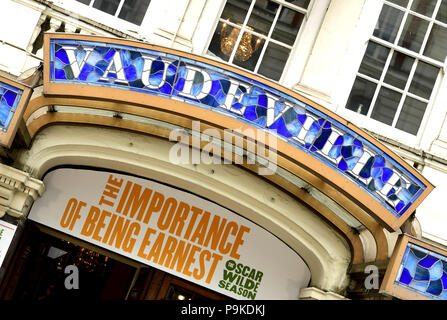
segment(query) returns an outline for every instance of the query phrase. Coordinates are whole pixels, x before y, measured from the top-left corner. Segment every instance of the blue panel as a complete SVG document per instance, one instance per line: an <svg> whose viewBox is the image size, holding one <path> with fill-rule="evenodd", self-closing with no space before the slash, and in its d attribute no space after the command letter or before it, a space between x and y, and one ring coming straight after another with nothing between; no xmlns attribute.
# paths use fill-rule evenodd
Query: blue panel
<svg viewBox="0 0 447 320"><path fill-rule="evenodd" d="M447 289L447 275L444 271L445 266L447 261L447 257L441 255L411 243L408 243L400 268L402 272L396 276L395 282L399 285L406 287L432 299L447 299L447 294L445 290Z"/></svg>
<svg viewBox="0 0 447 320"><path fill-rule="evenodd" d="M442 262L438 259L437 258L437 262L433 264L433 265L430 269L430 280L437 280L441 278L443 274Z"/></svg>
<svg viewBox="0 0 447 320"><path fill-rule="evenodd" d="M0 82L0 131L6 132L9 127L14 115L22 94L22 90L13 87L5 83Z"/></svg>
<svg viewBox="0 0 447 320"><path fill-rule="evenodd" d="M431 268L434 263L439 261L440 260L432 256L427 256L419 262L419 265L425 268Z"/></svg>
<svg viewBox="0 0 447 320"><path fill-rule="evenodd" d="M441 280L436 280L434 281L430 281L429 285L426 291L431 294L435 295L439 295L441 294L443 289Z"/></svg>
<svg viewBox="0 0 447 320"><path fill-rule="evenodd" d="M129 46L103 43L99 42L51 39L50 67L51 82L88 84L98 86L105 86L166 97L176 96L184 98L185 103L206 108L262 129L268 132L275 129L277 137L302 150L308 150L312 156L356 184L380 203L398 220L427 187L392 158L384 153L377 147L338 121L300 100L276 89L252 79L205 63L162 52ZM211 90L198 100L182 92L185 87L186 69L189 66L202 69L212 79ZM205 86L204 77L201 73L193 82L191 92L195 96L201 94ZM402 178L392 187L385 200L380 192L395 173ZM373 156L363 164L358 175L352 171L366 151ZM115 70L114 57L121 60L126 80L116 78L119 70ZM73 50L76 61L69 62L69 56L60 45L67 46L68 50ZM309 117L316 119L307 132L304 131L304 124ZM75 62L79 67L85 62L77 78L71 67ZM341 134L331 146L329 138L334 130ZM402 188L398 187L403 178L410 183ZM147 72L149 79L142 79L143 72ZM304 141L293 139L300 135L304 137ZM274 108L270 112L267 118L267 108ZM235 89L233 97L227 96ZM146 58L146 67L151 70L144 70ZM398 199L398 205L392 204ZM323 150L330 151L324 155ZM366 182L371 176L373 180Z"/></svg>
<svg viewBox="0 0 447 320"><path fill-rule="evenodd" d="M427 281L412 281L409 286L417 290L422 292L426 292L427 289L429 284Z"/></svg>
<svg viewBox="0 0 447 320"><path fill-rule="evenodd" d="M413 279L412 278L409 272L405 267L402 271L402 272L401 276L399 280L402 284L403 283L407 285L410 284Z"/></svg>

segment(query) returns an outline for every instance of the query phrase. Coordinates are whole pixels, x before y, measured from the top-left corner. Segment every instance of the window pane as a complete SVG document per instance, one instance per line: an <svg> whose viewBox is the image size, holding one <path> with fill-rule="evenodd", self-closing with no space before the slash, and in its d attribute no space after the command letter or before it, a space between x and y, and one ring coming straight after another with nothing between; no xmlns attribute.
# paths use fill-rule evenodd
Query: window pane
<svg viewBox="0 0 447 320"><path fill-rule="evenodd" d="M287 2L300 7L306 9L308 8L310 1L311 0L286 0L286 2Z"/></svg>
<svg viewBox="0 0 447 320"><path fill-rule="evenodd" d="M398 120L396 126L397 128L412 134L416 135L420 126L423 117L427 106L427 104L418 100L414 99L410 97L407 97L404 104L402 109Z"/></svg>
<svg viewBox="0 0 447 320"><path fill-rule="evenodd" d="M223 59L224 61L228 61L235 44L237 37L239 34L239 29L230 26L223 22L219 22L219 23L215 31L209 47L207 53Z"/></svg>
<svg viewBox="0 0 447 320"><path fill-rule="evenodd" d="M264 55L258 72L263 75L267 77L275 80L279 80L282 74L282 72L290 54L290 50L286 48L273 43L269 43Z"/></svg>
<svg viewBox="0 0 447 320"><path fill-rule="evenodd" d="M115 14L120 2L120 0L95 0L93 7L109 14L114 15L116 15Z"/></svg>
<svg viewBox="0 0 447 320"><path fill-rule="evenodd" d="M447 23L447 0L443 0L440 7L436 17L437 20L442 22Z"/></svg>
<svg viewBox="0 0 447 320"><path fill-rule="evenodd" d="M440 61L444 61L446 57L447 51L447 29L436 24L433 25L433 26L424 51L424 55Z"/></svg>
<svg viewBox="0 0 447 320"><path fill-rule="evenodd" d="M266 36L269 32L279 6L278 4L270 1L264 0L257 0L249 18L248 24L253 30L262 34Z"/></svg>
<svg viewBox="0 0 447 320"><path fill-rule="evenodd" d="M221 16L221 19L229 20L229 21L242 24L243 23L248 12L249 7L251 3L251 0L227 0L225 7Z"/></svg>
<svg viewBox="0 0 447 320"><path fill-rule="evenodd" d="M280 13L280 15L274 29L272 34L272 38L273 38L289 45L293 45L299 30L304 18L304 15L296 11L291 10L287 8L283 7Z"/></svg>
<svg viewBox="0 0 447 320"><path fill-rule="evenodd" d="M415 59L408 56L399 52L394 52L393 56L392 58L386 75L384 81L389 84L397 87L401 89L404 89L408 79L409 74L413 65Z"/></svg>
<svg viewBox="0 0 447 320"><path fill-rule="evenodd" d="M263 41L250 33L244 32L242 37L238 48L237 48L233 63L241 67L249 70L254 71L262 48Z"/></svg>
<svg viewBox="0 0 447 320"><path fill-rule="evenodd" d="M347 103L346 108L355 112L365 115L368 113L372 99L374 95L377 85L374 83L361 78L357 77L354 84Z"/></svg>
<svg viewBox="0 0 447 320"><path fill-rule="evenodd" d="M368 45L360 67L359 72L365 75L367 75L376 79L379 79L382 73L387 58L389 53L390 49L371 41L370 41Z"/></svg>
<svg viewBox="0 0 447 320"><path fill-rule="evenodd" d="M374 119L389 125L393 124L392 123L401 98L401 94L397 92L384 87L382 87L377 98L371 117Z"/></svg>
<svg viewBox="0 0 447 320"><path fill-rule="evenodd" d="M150 0L125 0L121 10L118 17L125 20L138 25L142 25L141 24L148 8Z"/></svg>
<svg viewBox="0 0 447 320"><path fill-rule="evenodd" d="M433 13L437 0L413 0L413 3L411 7L411 10L427 16L430 17L434 14Z"/></svg>
<svg viewBox="0 0 447 320"><path fill-rule="evenodd" d="M91 0L75 0L82 3L88 5L90 4Z"/></svg>
<svg viewBox="0 0 447 320"><path fill-rule="evenodd" d="M398 44L401 46L409 49L418 53L422 45L423 40L427 30L429 22L413 15L409 14L405 23L400 40Z"/></svg>
<svg viewBox="0 0 447 320"><path fill-rule="evenodd" d="M373 35L387 41L394 43L397 33L403 17L404 16L404 12L398 9L391 7L387 5L384 5L375 28Z"/></svg>
<svg viewBox="0 0 447 320"><path fill-rule="evenodd" d="M431 95L437 76L439 72L439 68L433 66L423 62L419 60L409 91L423 98L429 99Z"/></svg>
<svg viewBox="0 0 447 320"><path fill-rule="evenodd" d="M406 8L408 4L408 0L388 0L388 1L396 4Z"/></svg>

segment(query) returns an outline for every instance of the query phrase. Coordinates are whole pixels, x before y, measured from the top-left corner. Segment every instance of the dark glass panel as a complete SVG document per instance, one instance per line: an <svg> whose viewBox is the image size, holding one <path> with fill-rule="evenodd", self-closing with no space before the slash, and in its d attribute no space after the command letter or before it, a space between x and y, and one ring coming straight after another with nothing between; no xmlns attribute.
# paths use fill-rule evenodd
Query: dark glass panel
<svg viewBox="0 0 447 320"><path fill-rule="evenodd" d="M430 17L433 15L433 12L437 2L437 0L413 0L412 7L411 5L411 10L427 16Z"/></svg>
<svg viewBox="0 0 447 320"><path fill-rule="evenodd" d="M447 23L447 0L443 0L441 3L441 4L436 17L436 20L440 21L444 23Z"/></svg>
<svg viewBox="0 0 447 320"><path fill-rule="evenodd" d="M416 135L420 126L423 117L427 106L427 104L425 103L410 97L407 97L403 106L396 125L396 128L400 129L414 135Z"/></svg>
<svg viewBox="0 0 447 320"><path fill-rule="evenodd" d="M374 95L376 88L376 84L367 80L357 77L354 84L347 102L346 108L355 112L365 115L368 113L372 99Z"/></svg>
<svg viewBox="0 0 447 320"><path fill-rule="evenodd" d="M278 9L279 5L273 2L265 0L257 0L254 6L249 18L248 25L253 30L266 36L269 32Z"/></svg>
<svg viewBox="0 0 447 320"><path fill-rule="evenodd" d="M248 12L249 7L251 3L251 0L227 0L224 9L222 13L221 18L222 19L228 20L232 22L242 24L244 21Z"/></svg>
<svg viewBox="0 0 447 320"><path fill-rule="evenodd" d="M406 8L408 4L408 0L388 0L388 1L396 4Z"/></svg>
<svg viewBox="0 0 447 320"><path fill-rule="evenodd" d="M115 15L116 12L120 2L120 0L95 0L93 7L109 14L114 15Z"/></svg>
<svg viewBox="0 0 447 320"><path fill-rule="evenodd" d="M439 72L439 68L423 62L419 61L409 89L409 93L410 92L424 98L429 99L431 95L437 76Z"/></svg>
<svg viewBox="0 0 447 320"><path fill-rule="evenodd" d="M424 55L440 61L444 62L447 54L447 29L439 25L435 24L434 23L424 51Z"/></svg>
<svg viewBox="0 0 447 320"><path fill-rule="evenodd" d="M258 72L263 75L271 79L279 81L285 65L288 59L290 52L290 50L286 48L273 43L269 43L264 55Z"/></svg>
<svg viewBox="0 0 447 320"><path fill-rule="evenodd" d="M215 31L209 46L207 53L218 57L224 60L224 61L228 61L235 44L238 35L240 31L237 29L233 30L233 27L230 26L223 22L219 22L219 23ZM221 51L223 47L224 51ZM230 33L233 32L233 34Z"/></svg>
<svg viewBox="0 0 447 320"><path fill-rule="evenodd" d="M404 89L408 79L409 74L413 65L415 59L408 56L402 53L398 52L394 52L394 53L387 71L384 81L389 84L397 87L401 89Z"/></svg>
<svg viewBox="0 0 447 320"><path fill-rule="evenodd" d="M249 70L254 71L261 52L264 43L265 42L248 32L244 32L240 41L238 49L236 51L233 62L236 65Z"/></svg>
<svg viewBox="0 0 447 320"><path fill-rule="evenodd" d="M374 119L384 123L391 126L397 109L402 95L396 91L383 87L382 87L379 92L371 117Z"/></svg>
<svg viewBox="0 0 447 320"><path fill-rule="evenodd" d="M286 2L287 2L300 7L306 9L308 8L310 1L311 0L286 0Z"/></svg>
<svg viewBox="0 0 447 320"><path fill-rule="evenodd" d="M404 16L404 12L400 10L393 7L387 6L389 5L384 5L375 28L373 35L387 41L394 43L400 25L403 17Z"/></svg>
<svg viewBox="0 0 447 320"><path fill-rule="evenodd" d="M120 18L140 26L142 22L147 10L151 0L125 0L118 16Z"/></svg>
<svg viewBox="0 0 447 320"><path fill-rule="evenodd" d="M294 44L295 40L304 18L303 14L293 10L283 7L281 10L280 15L274 29L272 34L272 38L292 46Z"/></svg>
<svg viewBox="0 0 447 320"><path fill-rule="evenodd" d="M378 79L380 78L388 56L390 49L371 41L368 44L366 51L359 69L359 73Z"/></svg>
<svg viewBox="0 0 447 320"><path fill-rule="evenodd" d="M413 15L409 14L405 23L398 45L409 49L415 52L419 52L427 30L429 23L428 21Z"/></svg>

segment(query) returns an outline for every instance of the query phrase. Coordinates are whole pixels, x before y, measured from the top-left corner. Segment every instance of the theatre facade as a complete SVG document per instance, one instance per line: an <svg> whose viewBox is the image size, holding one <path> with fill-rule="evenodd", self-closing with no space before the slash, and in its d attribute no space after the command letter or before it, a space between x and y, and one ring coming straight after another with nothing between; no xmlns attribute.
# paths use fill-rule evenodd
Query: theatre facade
<svg viewBox="0 0 447 320"><path fill-rule="evenodd" d="M145 300L235 299L239 300L352 299L447 299L447 253L442 244L424 238L415 212L429 199L435 187L417 167L388 144L311 97L288 85L286 75L277 78L258 62L254 72L243 64L231 63L176 46L158 45L123 36L117 37L117 31L102 35L67 31L59 27L35 31L31 59L40 60L34 43L41 42L41 63L15 77L7 74L0 76L1 163L0 168L0 299L41 300L57 297L74 298ZM287 1L267 1L266 10L279 10L273 24L281 20L283 10L295 9L310 21L327 6L341 10L337 1L314 1L289 5ZM229 60L247 61L263 42L278 42L272 28L265 40L253 41L253 52L244 51L242 34L236 36L242 51L233 51ZM32 6L33 1L10 1L34 10L71 17L67 11L45 1ZM223 19L232 1L223 1L216 24L248 29L248 15L242 26ZM249 14L255 14L257 1L249 1ZM126 1L119 1L117 15L126 10ZM99 26L80 18L80 25ZM184 20L192 11L192 7L186 6ZM210 41L210 49L217 40L214 35ZM225 43L222 39L220 49L225 53ZM266 47L260 54L268 56Z"/></svg>

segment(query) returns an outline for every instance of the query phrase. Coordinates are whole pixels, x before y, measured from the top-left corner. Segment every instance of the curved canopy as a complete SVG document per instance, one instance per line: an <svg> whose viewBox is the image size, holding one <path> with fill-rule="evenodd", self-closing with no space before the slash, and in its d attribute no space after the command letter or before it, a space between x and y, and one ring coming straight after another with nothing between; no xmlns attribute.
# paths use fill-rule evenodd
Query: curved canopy
<svg viewBox="0 0 447 320"><path fill-rule="evenodd" d="M434 187L413 168L391 151L366 133L335 114L294 92L262 78L212 60L178 51L132 41L92 36L65 34L45 34L44 96L49 97L101 101L106 109L114 110L113 103L119 102L190 119L196 119L223 129L253 129L256 133L253 140L258 140L262 133L277 139L276 145L261 141L269 147L275 149L279 156L278 166L283 166L284 159L297 165L301 169L294 173L298 176L310 175L317 178L318 184L311 184L325 194L325 184L335 188L343 199L347 198L376 219L381 225L389 230L397 230ZM42 105L36 104L25 112L25 120ZM32 122L29 126L32 135L41 127L32 128ZM170 119L166 122L175 122L175 117ZM332 193L331 198L338 197Z"/></svg>

